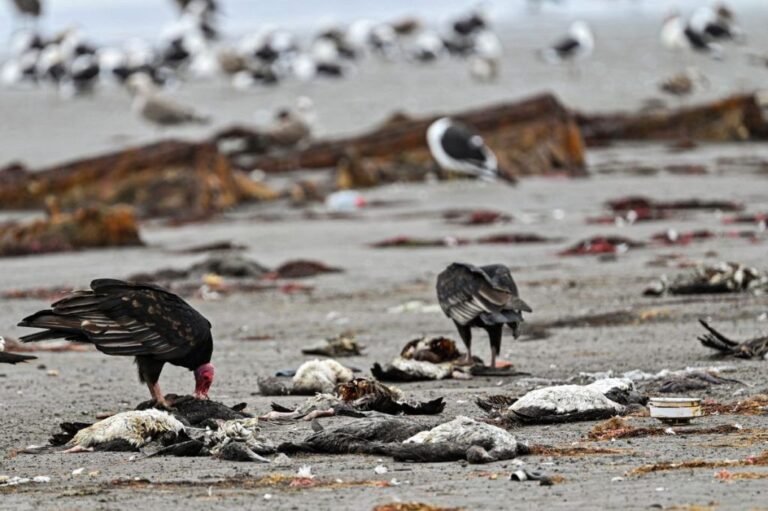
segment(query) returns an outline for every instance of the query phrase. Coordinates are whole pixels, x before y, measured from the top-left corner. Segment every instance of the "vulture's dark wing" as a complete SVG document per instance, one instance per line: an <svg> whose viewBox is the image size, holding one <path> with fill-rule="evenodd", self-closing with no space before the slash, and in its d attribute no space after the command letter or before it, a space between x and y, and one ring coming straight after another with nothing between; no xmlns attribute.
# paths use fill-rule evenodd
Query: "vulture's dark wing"
<svg viewBox="0 0 768 511"><path fill-rule="evenodd" d="M508 291L512 295L504 308L527 312L532 312L531 307L518 296L518 289L509 269L509 268L503 265L490 265L481 267L481 268L490 281L492 285L496 288Z"/></svg>
<svg viewBox="0 0 768 511"><path fill-rule="evenodd" d="M552 49L556 51L558 55L562 56L566 56L571 54L578 48L580 43L575 38L571 37L566 37L554 45Z"/></svg>
<svg viewBox="0 0 768 511"><path fill-rule="evenodd" d="M467 264L453 263L438 276L437 287L437 294L440 305L445 314L460 324L466 324L481 315L501 315L502 311L511 309L530 311L530 308L511 291L495 284L482 269ZM515 309L510 304L521 303L524 307ZM499 321L504 322L503 316Z"/></svg>
<svg viewBox="0 0 768 511"><path fill-rule="evenodd" d="M481 165L487 161L487 149L481 136L471 128L461 123L453 122L446 130L441 139L441 144L446 154L455 159L473 162Z"/></svg>
<svg viewBox="0 0 768 511"><path fill-rule="evenodd" d="M4 352L0 352L0 363L15 364L31 360L34 360L38 357L28 355L24 355L13 353Z"/></svg>
<svg viewBox="0 0 768 511"><path fill-rule="evenodd" d="M112 279L96 279L91 284L92 291L76 292L53 304L51 310L41 311L23 320L19 325L49 329L43 332L23 337L22 341L27 342L53 338L61 338L92 343L101 351L109 355L152 356L161 360L170 360L182 357L191 351L194 347L207 340L210 334L210 323L182 299L175 295L158 287L146 284L134 284Z"/></svg>

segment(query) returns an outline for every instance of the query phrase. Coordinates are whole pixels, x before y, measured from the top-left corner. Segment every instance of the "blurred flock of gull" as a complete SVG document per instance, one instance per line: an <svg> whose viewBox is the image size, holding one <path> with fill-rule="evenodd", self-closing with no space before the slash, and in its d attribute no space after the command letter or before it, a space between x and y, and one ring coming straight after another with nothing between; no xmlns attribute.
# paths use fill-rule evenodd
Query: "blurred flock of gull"
<svg viewBox="0 0 768 511"><path fill-rule="evenodd" d="M361 130L401 109L418 114L481 105L552 89L571 107L610 108L641 106L658 91L681 99L697 91L715 96L757 86L761 76L751 66L765 67L768 56L761 51L762 32L749 29L750 23L760 23L759 2L744 0L729 5L684 0L678 3L637 0L548 0L475 3L457 0L446 2L301 2L257 3L236 0L116 1L112 2L7 0L7 15L0 23L0 36L7 41L2 55L0 103L11 122L0 128L3 153L31 164L49 163L156 138L160 133L126 121L129 97L140 120L161 127L193 125L181 133L196 134L208 132L207 123L219 126L241 122L282 124L297 117L319 136ZM25 135L31 128L42 134L50 128L58 138L42 148ZM65 102L102 94L101 102L61 106ZM713 75L724 69L727 81Z"/></svg>

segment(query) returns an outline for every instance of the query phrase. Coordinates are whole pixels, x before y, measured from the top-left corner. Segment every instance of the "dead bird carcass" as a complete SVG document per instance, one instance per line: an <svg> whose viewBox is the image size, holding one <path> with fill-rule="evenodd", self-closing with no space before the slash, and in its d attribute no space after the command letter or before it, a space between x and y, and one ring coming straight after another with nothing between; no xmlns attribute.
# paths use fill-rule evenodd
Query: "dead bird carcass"
<svg viewBox="0 0 768 511"><path fill-rule="evenodd" d="M493 417L525 423L556 423L603 419L626 413L631 405L644 403L645 399L635 392L632 381L621 378L610 378L596 381L588 385L560 385L540 388L529 392L518 399L497 397L490 401L481 397L476 403Z"/></svg>
<svg viewBox="0 0 768 511"><path fill-rule="evenodd" d="M316 359L303 363L293 374L291 384L287 385L280 377L274 377L258 378L258 384L260 393L267 396L284 395L313 395L317 393L332 393L338 384L349 382L354 378L353 371L332 359L320 360Z"/></svg>
<svg viewBox="0 0 768 511"><path fill-rule="evenodd" d="M643 293L647 296L661 296L665 294L678 295L705 294L740 293L765 294L768 290L768 276L763 272L736 262L721 262L715 265L699 264L689 273L680 275L669 281L664 277L647 288Z"/></svg>
<svg viewBox="0 0 768 511"><path fill-rule="evenodd" d="M409 341L404 347L400 354L389 363L383 365L377 362L371 368L372 376L381 381L390 381L405 382L439 380L452 378L457 379L467 379L473 376L515 376L528 373L522 373L515 371L512 367L500 368L493 368L487 367L476 357L467 362L465 357L458 349L454 340L443 337L423 337Z"/></svg>
<svg viewBox="0 0 768 511"><path fill-rule="evenodd" d="M411 420L376 417L358 420L330 429L325 429L316 433L299 443L285 443L277 447L280 452L300 452L343 454L356 453L392 456L396 461L439 462L466 460L472 463L484 463L511 458L528 452L527 447L501 428L460 415L452 421L436 425L421 424Z"/></svg>
<svg viewBox="0 0 768 511"><path fill-rule="evenodd" d="M704 346L718 351L720 355L746 359L753 358L759 358L768 359L768 336L762 336L740 342L730 339L712 327L705 321L700 318L699 322L709 332L697 338Z"/></svg>
<svg viewBox="0 0 768 511"><path fill-rule="evenodd" d="M336 415L345 415L359 417L367 416L366 412L375 412L393 415L432 415L441 413L446 405L442 397L426 402L408 402L400 390L383 384L374 380L370 380L363 378L356 378L348 382L337 385L333 394L319 393L312 397L295 409L291 409L272 403L273 411L261 417L265 420L286 419L299 419L310 420L320 417L326 417Z"/></svg>

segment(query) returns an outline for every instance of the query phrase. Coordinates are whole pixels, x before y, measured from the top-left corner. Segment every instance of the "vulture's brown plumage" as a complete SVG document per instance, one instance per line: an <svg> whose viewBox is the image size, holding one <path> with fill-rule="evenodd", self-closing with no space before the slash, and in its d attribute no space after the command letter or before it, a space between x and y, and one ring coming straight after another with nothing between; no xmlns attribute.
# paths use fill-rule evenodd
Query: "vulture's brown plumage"
<svg viewBox="0 0 768 511"><path fill-rule="evenodd" d="M453 263L437 277L437 294L439 303L444 313L453 320L463 341L467 347L467 358L471 361L471 328L476 327L485 329L488 333L491 345L491 367L495 366L496 357L500 350L502 329L505 324L509 325L516 339L519 334L519 325L523 320L522 312L532 312L531 307L519 298L517 287L508 268L498 264L478 267L462 263Z"/></svg>
<svg viewBox="0 0 768 511"><path fill-rule="evenodd" d="M20 338L24 343L61 338L72 341L92 344L100 351L108 355L135 356L140 380L148 385L151 394L160 406L169 406L157 385L163 366L168 363L194 371L196 383L195 397L206 398L214 376L214 368L210 363L213 347L210 322L177 295L153 285L132 283L111 279L98 279L91 282L91 290L75 292L53 304L50 309L40 311L22 320L18 326L41 328L45 330Z"/></svg>

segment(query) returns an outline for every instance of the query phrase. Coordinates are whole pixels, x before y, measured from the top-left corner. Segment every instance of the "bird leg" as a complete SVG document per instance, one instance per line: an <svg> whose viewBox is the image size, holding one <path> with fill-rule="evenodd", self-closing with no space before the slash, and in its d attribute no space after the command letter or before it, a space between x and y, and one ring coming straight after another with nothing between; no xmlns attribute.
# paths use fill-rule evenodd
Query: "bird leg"
<svg viewBox="0 0 768 511"><path fill-rule="evenodd" d="M147 383L150 393L152 397L156 404L157 408L167 409L171 409L171 404L165 397L161 390L158 382L153 383Z"/></svg>
<svg viewBox="0 0 768 511"><path fill-rule="evenodd" d="M487 327L487 331L489 336L491 351L491 362L490 367L495 368L496 366L496 358L500 351L501 342L502 334L503 324L498 324Z"/></svg>
<svg viewBox="0 0 768 511"><path fill-rule="evenodd" d="M461 361L461 363L469 364L471 365L473 360L471 352L471 340L472 342L471 328L466 325L462 325L457 322L455 322L456 327L467 349L465 356Z"/></svg>

